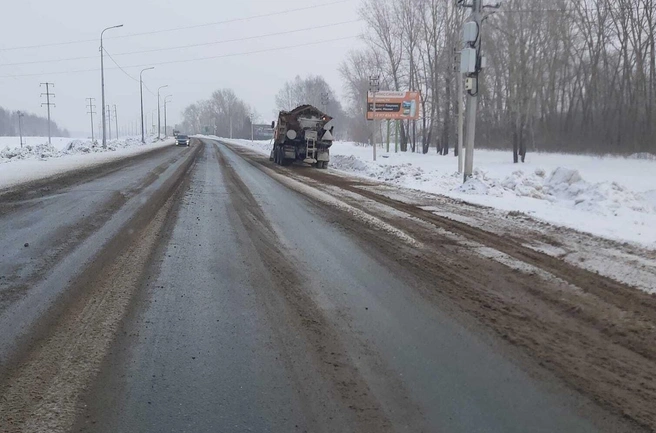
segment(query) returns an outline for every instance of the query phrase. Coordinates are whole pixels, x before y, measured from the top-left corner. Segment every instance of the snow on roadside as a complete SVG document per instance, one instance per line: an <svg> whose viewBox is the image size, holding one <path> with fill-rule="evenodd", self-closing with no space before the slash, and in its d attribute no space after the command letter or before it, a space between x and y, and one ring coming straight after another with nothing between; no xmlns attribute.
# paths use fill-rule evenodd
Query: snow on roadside
<svg viewBox="0 0 656 433"><path fill-rule="evenodd" d="M20 137L16 136L0 136L0 150L7 148L20 147ZM32 136L22 137L23 146L27 145L34 146L46 144L48 141L47 137ZM79 137L51 137L52 145L57 149L62 149L74 139L83 139Z"/></svg>
<svg viewBox="0 0 656 433"><path fill-rule="evenodd" d="M60 143L56 146L46 144L24 145L22 149L18 147L0 149L0 188L6 188L20 184L61 174L67 171L89 167L147 152L156 148L175 144L173 138L157 141L155 137L149 137L145 145L141 143L139 139L131 137L123 139L109 141L106 149L100 144L85 140L68 139L65 144Z"/></svg>
<svg viewBox="0 0 656 433"><path fill-rule="evenodd" d="M615 240L633 242L656 250L656 158L649 154L637 154L627 158L535 153L528 155L528 162L524 164L512 164L510 152L482 150L476 151L474 178L463 185L461 174L457 173L457 159L452 156L427 155L408 153L386 153L381 149L376 162L372 162L371 147L336 141L331 150L331 168L399 186L448 196L472 203L512 212L522 212L544 221ZM271 148L270 142L252 142L248 140L226 140L268 155Z"/></svg>
<svg viewBox="0 0 656 433"><path fill-rule="evenodd" d="M114 151L128 147L139 146L142 144L138 138L134 137L129 137L121 139L108 141L105 148L97 141L74 139L66 139L66 142L59 139L53 144L47 143L47 139L41 139L46 142L36 142L36 144L26 144L22 146L11 147L7 146L0 150L0 163L20 160L33 159L45 160L51 158L55 158L67 155L86 153L97 153L101 152ZM147 142L153 142L152 138Z"/></svg>

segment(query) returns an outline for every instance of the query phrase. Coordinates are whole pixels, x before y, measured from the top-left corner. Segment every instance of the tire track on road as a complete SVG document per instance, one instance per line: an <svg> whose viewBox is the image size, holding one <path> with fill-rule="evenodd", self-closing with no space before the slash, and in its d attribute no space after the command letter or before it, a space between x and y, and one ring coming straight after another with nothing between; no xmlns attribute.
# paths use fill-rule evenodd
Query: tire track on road
<svg viewBox="0 0 656 433"><path fill-rule="evenodd" d="M456 312L462 311L493 332L495 345L519 348L512 356L525 357L526 367L540 376L543 368L554 373L568 385L614 412L635 422L616 431L641 431L641 426L650 430L656 429L656 374L656 349L653 344L656 333L656 298L605 277L597 275L475 227L433 214L410 204L397 201L363 188L368 183L309 169L283 169L269 163L264 156L227 146L266 173L270 170L327 193L404 231L428 248L419 248L400 243L380 231L344 217L339 208L314 200L315 206L368 248L378 252L378 259L407 280L440 309L451 304ZM483 246L555 275L553 280L545 280L544 276L520 271L476 250Z"/></svg>
<svg viewBox="0 0 656 433"><path fill-rule="evenodd" d="M286 252L273 227L248 188L218 149L216 149L218 159L228 186L231 191L231 199L238 217L247 230L260 258L267 268L275 288L283 298L291 313L283 319L294 329L301 333L309 344L316 371L332 385L334 394L331 399L339 402L354 419L354 431L381 432L393 431L392 425L381 406L358 371L341 342L337 331L312 298L307 288L308 284L304 279L303 274L290 259L290 253ZM308 395L304 400L309 406L308 413L316 413L322 403ZM293 352L296 342L280 335L282 346ZM332 427L317 425L318 431L333 431ZM304 376L298 370L301 366L291 365L292 370L296 370L296 377ZM300 392L308 394L307 384L300 384ZM272 295L263 293L264 298Z"/></svg>
<svg viewBox="0 0 656 433"><path fill-rule="evenodd" d="M136 291L141 285L143 276L163 235L162 229L169 218L174 218L186 178L185 174L192 169L202 144L192 150L185 163L152 195L82 274L72 282L67 296L66 305L62 305L58 316L41 320L41 328L32 331L29 346L24 348L5 366L4 379L0 385L0 431L10 433L24 432L34 433L67 432L81 410L80 399L82 393L95 376Z"/></svg>

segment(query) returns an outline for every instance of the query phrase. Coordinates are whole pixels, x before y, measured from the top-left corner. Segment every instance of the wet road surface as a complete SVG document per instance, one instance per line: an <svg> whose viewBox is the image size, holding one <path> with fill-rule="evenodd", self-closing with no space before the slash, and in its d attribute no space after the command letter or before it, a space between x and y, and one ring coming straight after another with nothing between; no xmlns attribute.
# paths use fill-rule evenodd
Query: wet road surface
<svg viewBox="0 0 656 433"><path fill-rule="evenodd" d="M390 243L403 258L422 241L343 204L331 207L331 198L303 191L308 187L292 179L283 181L227 146L204 138L189 149L174 148L136 167L127 167L112 175L80 184L62 193L64 200L37 200L36 209L20 202L14 211L26 217L1 219L2 228L18 233L7 244L19 243L20 230L32 230L50 240L57 239L38 223L55 201L63 222L76 226L76 202L91 209L106 209L114 191L135 191L99 228L62 255L88 257L85 242L100 250L108 249L96 237L115 226L125 237L106 253L99 253L93 274L72 278L74 269L63 269L60 286L38 278L35 287L48 286L8 300L0 320L3 331L23 305L39 305L33 320L70 284L83 294L61 309L67 318L40 333L43 340L76 340L68 356L45 344L11 358L12 345L21 335L1 340L7 358L5 384L13 385L0 410L0 414L13 417L6 431L153 432L561 432L638 431L640 427L606 411L487 332L447 298L427 300L425 288L439 292L448 282L404 271L382 252L381 242ZM47 264L36 261L26 268L17 265L25 258L22 250L2 265L25 282ZM45 383L32 388L40 397L22 397L14 385L37 377ZM355 226L384 233L383 239L356 235L347 228ZM65 360L76 380L65 381L64 369L53 366L57 359ZM136 173L150 173L158 166L158 175L145 182ZM39 248L50 252L53 246L46 243ZM53 350L48 362L40 360Z"/></svg>

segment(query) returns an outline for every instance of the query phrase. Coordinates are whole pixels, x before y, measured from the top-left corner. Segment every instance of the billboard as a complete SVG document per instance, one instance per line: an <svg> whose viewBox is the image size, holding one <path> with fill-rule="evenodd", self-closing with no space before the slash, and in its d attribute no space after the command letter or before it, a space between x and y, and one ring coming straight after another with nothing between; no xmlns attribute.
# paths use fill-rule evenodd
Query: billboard
<svg viewBox="0 0 656 433"><path fill-rule="evenodd" d="M376 93L376 109L375 118L387 120L415 120L419 118L420 96L419 92L415 91L380 91ZM370 91L368 94L368 105L367 120L373 120L373 95Z"/></svg>
<svg viewBox="0 0 656 433"><path fill-rule="evenodd" d="M253 138L256 140L268 140L272 139L274 135L274 131L271 127L271 124L253 124Z"/></svg>

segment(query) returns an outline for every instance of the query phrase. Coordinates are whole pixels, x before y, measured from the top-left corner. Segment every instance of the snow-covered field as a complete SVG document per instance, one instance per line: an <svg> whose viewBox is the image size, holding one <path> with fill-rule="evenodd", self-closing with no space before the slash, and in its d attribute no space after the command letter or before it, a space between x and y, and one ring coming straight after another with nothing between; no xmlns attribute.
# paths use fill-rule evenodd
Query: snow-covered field
<svg viewBox="0 0 656 433"><path fill-rule="evenodd" d="M148 137L145 145L140 142L140 138L130 137L108 141L107 148L103 148L101 144L84 139L60 138L52 138L52 145L48 144L47 138L39 137L29 137L21 149L18 137L0 137L0 188L7 188L18 184L48 177L72 170L91 166L143 153L158 147L171 145L175 142L172 138L161 141L157 141L156 137Z"/></svg>
<svg viewBox="0 0 656 433"><path fill-rule="evenodd" d="M463 185L462 175L457 173L457 157L432 154L386 153L379 148L377 162L372 162L372 147L337 141L331 149L331 168L400 186L443 195L507 211L521 212L543 221L616 240L634 242L656 250L656 159L535 153L527 155L527 163L513 164L511 151L476 150L474 179ZM252 142L248 140L231 140L233 142L268 154L271 148L270 142Z"/></svg>
<svg viewBox="0 0 656 433"><path fill-rule="evenodd" d="M8 148L20 148L20 138L11 136L8 137L4 136L0 136L0 150ZM42 145L48 142L47 137L23 137L23 146L35 146ZM66 145L74 139L69 137L52 137L51 140L53 146L57 149L62 149L66 147ZM86 138L82 140L87 140Z"/></svg>

